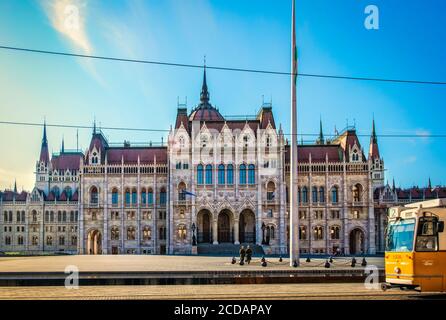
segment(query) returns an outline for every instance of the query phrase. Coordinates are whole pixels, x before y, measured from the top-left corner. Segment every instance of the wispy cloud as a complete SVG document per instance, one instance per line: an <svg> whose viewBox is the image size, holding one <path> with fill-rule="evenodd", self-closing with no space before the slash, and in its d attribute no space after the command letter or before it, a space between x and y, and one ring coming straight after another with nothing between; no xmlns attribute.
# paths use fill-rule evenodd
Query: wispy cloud
<svg viewBox="0 0 446 320"><path fill-rule="evenodd" d="M74 50L83 54L89 55L93 53L93 46L87 34L87 4L86 0L41 0L40 3L52 26L69 44ZM104 82L97 72L92 61L84 58L79 58L79 64L101 84L104 85Z"/></svg>
<svg viewBox="0 0 446 320"><path fill-rule="evenodd" d="M416 162L417 158L415 155L411 155L413 156L409 156L405 158L404 158L403 162L406 164L411 164Z"/></svg>

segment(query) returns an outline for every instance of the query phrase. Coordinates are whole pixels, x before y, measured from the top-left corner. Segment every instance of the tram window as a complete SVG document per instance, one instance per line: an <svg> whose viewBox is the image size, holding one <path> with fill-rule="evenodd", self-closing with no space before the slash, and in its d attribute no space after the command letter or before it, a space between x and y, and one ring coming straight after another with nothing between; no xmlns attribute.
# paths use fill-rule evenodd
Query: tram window
<svg viewBox="0 0 446 320"><path fill-rule="evenodd" d="M422 217L419 221L417 236L416 245L416 251L438 251L438 232L437 228L438 224L438 218L434 217Z"/></svg>

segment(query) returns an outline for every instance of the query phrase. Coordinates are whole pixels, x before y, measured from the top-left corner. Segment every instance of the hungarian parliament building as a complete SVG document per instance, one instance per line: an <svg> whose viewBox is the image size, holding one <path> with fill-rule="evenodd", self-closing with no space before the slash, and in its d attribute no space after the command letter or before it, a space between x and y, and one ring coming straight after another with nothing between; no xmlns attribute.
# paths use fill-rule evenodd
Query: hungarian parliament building
<svg viewBox="0 0 446 320"><path fill-rule="evenodd" d="M63 143L59 153L50 155L45 124L40 154L36 164L35 185L32 191L6 190L0 193L0 251L29 254L56 253L82 254L217 254L237 250L240 245L251 245L255 253L284 255L288 253L289 235L289 220L290 146L281 127L276 125L271 104L262 105L256 116L237 118L224 117L210 102L205 69L199 104L189 112L185 106L179 104L175 122L170 131L166 145L132 146L128 141L119 146L110 144L101 131L94 126L89 147L85 152L65 150ZM302 254L373 254L383 251L388 206L446 196L446 188L431 187L404 190L384 183L384 162L379 152L375 126L373 121L368 152L364 152L354 127L348 127L331 139L325 139L321 127L319 137L311 144L301 142L298 146L298 201L300 249Z"/></svg>

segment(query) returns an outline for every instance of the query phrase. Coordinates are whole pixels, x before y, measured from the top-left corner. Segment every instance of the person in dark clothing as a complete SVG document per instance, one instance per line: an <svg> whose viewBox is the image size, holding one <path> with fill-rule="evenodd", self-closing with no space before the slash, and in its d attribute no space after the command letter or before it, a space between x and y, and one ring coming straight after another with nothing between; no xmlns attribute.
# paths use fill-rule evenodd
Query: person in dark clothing
<svg viewBox="0 0 446 320"><path fill-rule="evenodd" d="M249 265L252 257L252 250L248 244L246 251L246 261Z"/></svg>
<svg viewBox="0 0 446 320"><path fill-rule="evenodd" d="M245 248L242 245L239 252L240 256L240 264L243 265L244 263L246 252Z"/></svg>

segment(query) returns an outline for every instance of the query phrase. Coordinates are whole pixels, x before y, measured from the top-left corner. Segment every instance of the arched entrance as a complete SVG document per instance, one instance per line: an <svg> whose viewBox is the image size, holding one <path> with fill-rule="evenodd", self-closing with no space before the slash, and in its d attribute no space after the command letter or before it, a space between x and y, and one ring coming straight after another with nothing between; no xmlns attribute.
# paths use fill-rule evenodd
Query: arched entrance
<svg viewBox="0 0 446 320"><path fill-rule="evenodd" d="M255 243L256 239L255 234L256 236L255 216L253 212L248 209L246 209L241 212L239 222L239 241L242 243Z"/></svg>
<svg viewBox="0 0 446 320"><path fill-rule="evenodd" d="M197 217L197 242L200 243L211 243L212 239L211 234L212 234L211 223L211 214L208 210L204 209L198 212Z"/></svg>
<svg viewBox="0 0 446 320"><path fill-rule="evenodd" d="M350 244L350 254L361 254L365 253L364 233L361 229L357 228L354 228L350 233L350 238L349 236Z"/></svg>
<svg viewBox="0 0 446 320"><path fill-rule="evenodd" d="M102 236L100 231L96 229L92 229L88 234L87 245L87 254L102 254Z"/></svg>
<svg viewBox="0 0 446 320"><path fill-rule="evenodd" d="M225 243L232 242L232 238L231 236L232 234L231 229L230 216L231 212L227 210L224 210L219 214L218 219L218 242L221 243Z"/></svg>

